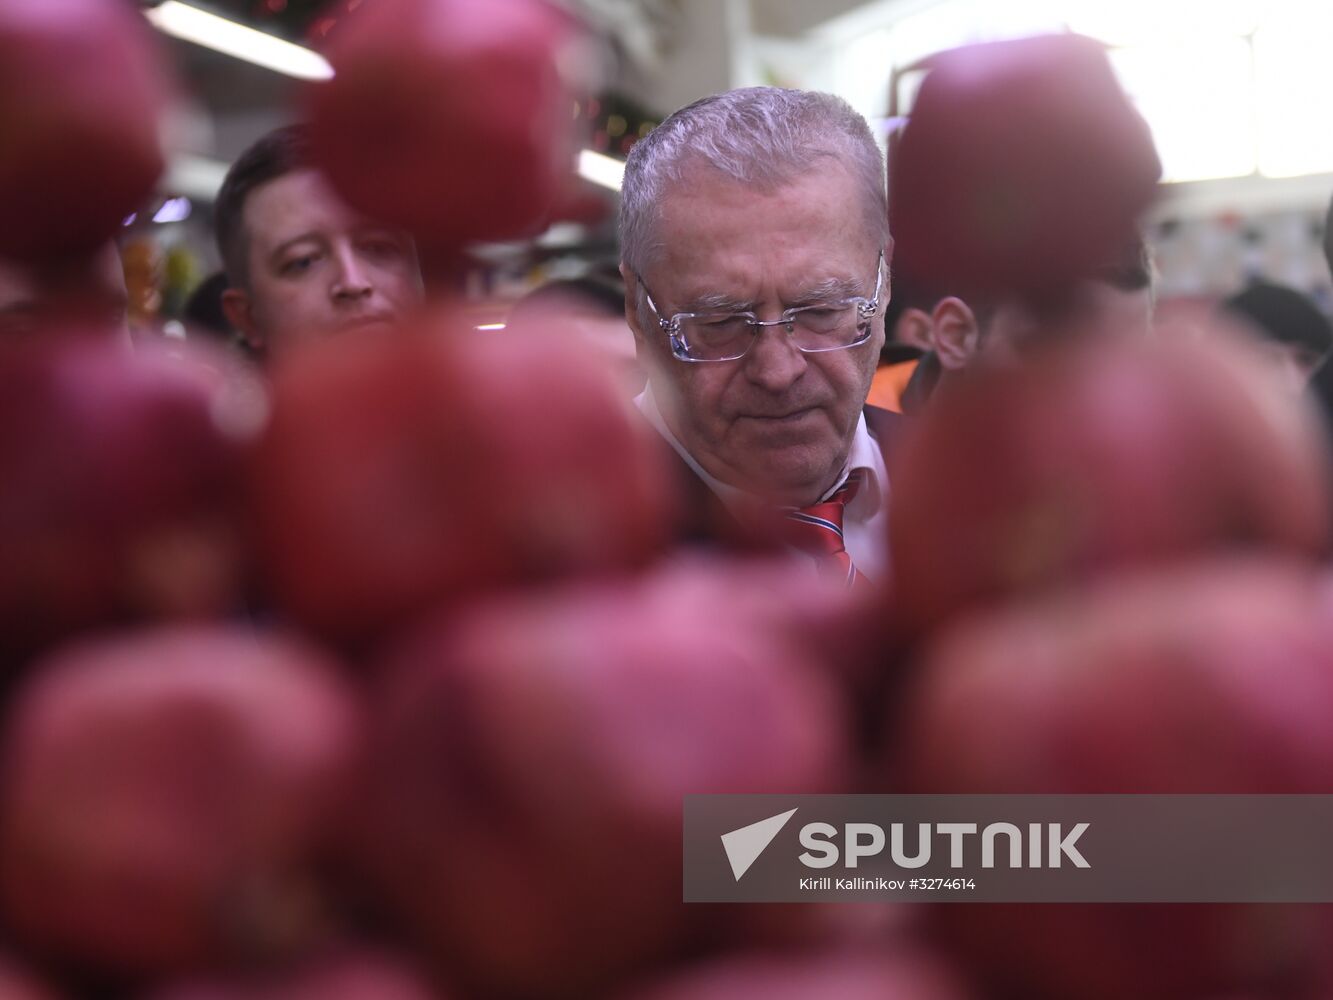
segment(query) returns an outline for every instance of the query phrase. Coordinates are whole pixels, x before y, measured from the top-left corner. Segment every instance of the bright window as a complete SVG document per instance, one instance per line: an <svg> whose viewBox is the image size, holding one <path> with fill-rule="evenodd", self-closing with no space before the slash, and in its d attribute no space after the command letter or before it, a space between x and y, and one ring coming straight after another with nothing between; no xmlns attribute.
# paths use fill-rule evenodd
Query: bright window
<svg viewBox="0 0 1333 1000"><path fill-rule="evenodd" d="M1112 63L1124 88L1150 126L1163 166L1164 179L1171 181L1196 180L1250 175L1256 168L1256 159L1251 50L1245 38L1207 37L1116 49L1111 52Z"/></svg>
<svg viewBox="0 0 1333 1000"><path fill-rule="evenodd" d="M1333 61L1327 50L1333 34L1333 0L1006 0L941 0L903 17L886 4L882 30L860 33L833 53L840 92L870 118L885 114L890 72L938 51L964 44L1049 31L1074 30L1107 42L1118 78L1151 127L1168 181L1190 181L1259 174L1279 178L1333 171L1333 131L1319 110L1333 92Z"/></svg>

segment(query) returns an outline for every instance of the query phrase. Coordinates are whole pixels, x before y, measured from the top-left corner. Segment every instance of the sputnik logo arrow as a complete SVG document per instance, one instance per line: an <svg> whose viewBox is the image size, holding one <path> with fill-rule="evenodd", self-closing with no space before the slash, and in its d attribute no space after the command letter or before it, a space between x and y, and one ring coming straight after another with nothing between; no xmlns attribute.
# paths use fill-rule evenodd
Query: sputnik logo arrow
<svg viewBox="0 0 1333 1000"><path fill-rule="evenodd" d="M793 809L721 835L721 840L737 883L746 872L773 840L798 809Z"/></svg>

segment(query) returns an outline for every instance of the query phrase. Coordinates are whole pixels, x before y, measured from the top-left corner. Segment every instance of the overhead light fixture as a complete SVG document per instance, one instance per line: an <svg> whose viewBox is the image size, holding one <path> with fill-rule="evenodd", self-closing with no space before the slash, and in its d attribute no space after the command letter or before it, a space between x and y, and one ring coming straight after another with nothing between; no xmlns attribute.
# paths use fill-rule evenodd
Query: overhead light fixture
<svg viewBox="0 0 1333 1000"><path fill-rule="evenodd" d="M183 221L190 216L192 208L189 198L184 196L179 196L167 199L153 216L153 223L162 224Z"/></svg>
<svg viewBox="0 0 1333 1000"><path fill-rule="evenodd" d="M584 149L579 152L577 171L580 176L593 183L617 191L621 189L625 166L624 162L589 149Z"/></svg>
<svg viewBox="0 0 1333 1000"><path fill-rule="evenodd" d="M145 10L145 16L156 28L167 34L296 78L312 80L330 79L334 71L324 58L312 50L176 0L166 0L159 6Z"/></svg>

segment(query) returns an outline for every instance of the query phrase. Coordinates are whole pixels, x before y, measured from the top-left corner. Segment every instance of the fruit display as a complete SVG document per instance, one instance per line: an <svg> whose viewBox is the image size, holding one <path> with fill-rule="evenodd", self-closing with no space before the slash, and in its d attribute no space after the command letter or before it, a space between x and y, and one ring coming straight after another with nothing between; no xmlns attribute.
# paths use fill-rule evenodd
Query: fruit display
<svg viewBox="0 0 1333 1000"><path fill-rule="evenodd" d="M1333 993L1333 908L1281 904L685 903L686 797L864 794L1333 794L1333 501L1326 440L1245 348L1220 337L1078 338L1006 368L982 363L932 399L889 463L886 578L863 590L831 585L781 542L778 510L741 525L743 502L692 512L672 470L679 458L557 312L526 329L482 332L467 301L442 295L391 326L310 338L257 372L195 347L52 326L0 350L0 1000L1323 1000ZM325 46L336 76L304 91L320 163L347 202L444 250L531 232L568 193L572 146L565 50L579 32L568 10L542 0L350 0ZM891 181L949 203L894 201L898 238L969 285L1027 291L1100 265L1153 195L1157 158L1098 50L1083 39L1031 39L935 60ZM0 0L0 254L85 253L154 181L157 76L118 0ZM64 185L90 159L105 165L105 183L38 226L9 181L33 173ZM49 90L40 129L17 113L12 71ZM122 126L114 150L80 116L100 89L99 118ZM1079 189L1048 183L1048 165Z"/></svg>

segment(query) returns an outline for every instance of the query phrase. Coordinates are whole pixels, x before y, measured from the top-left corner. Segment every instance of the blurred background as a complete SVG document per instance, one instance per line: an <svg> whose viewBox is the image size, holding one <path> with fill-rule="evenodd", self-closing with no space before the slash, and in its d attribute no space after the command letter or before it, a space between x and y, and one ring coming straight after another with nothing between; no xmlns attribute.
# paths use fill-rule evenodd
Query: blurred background
<svg viewBox="0 0 1333 1000"><path fill-rule="evenodd" d="M614 219L619 167L632 144L669 111L707 94L738 86L767 83L839 93L888 135L895 117L909 113L923 63L932 53L966 43L1054 30L1074 30L1104 41L1125 88L1151 126L1169 183L1146 228L1160 271L1159 298L1227 295L1258 278L1287 285L1311 295L1326 312L1333 306L1333 288L1320 249L1326 208L1333 189L1333 130L1310 111L1333 87L1333 63L1326 50L1333 33L1333 4L1319 0L1149 0L832 0L565 0L594 28L602 44L589 69L600 81L597 98L570 110L585 122L589 145L579 160L590 194L577 213L530 242L472 248L464 281L480 325L503 318L507 305L546 280L582 277L612 268L617 258ZM143 5L145 14L164 36L189 90L170 131L173 160L157 200L129 220L122 247L137 320L143 324L173 320L197 284L219 266L210 231L211 204L228 163L257 136L290 119L298 82L329 72L313 48L359 0L330 5L322 0L165 0Z"/></svg>

